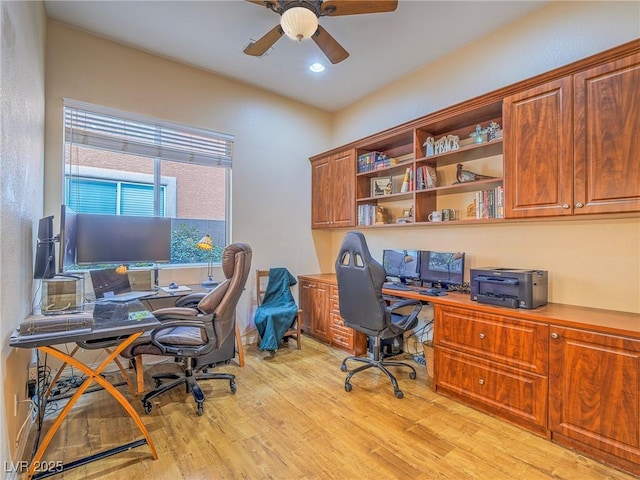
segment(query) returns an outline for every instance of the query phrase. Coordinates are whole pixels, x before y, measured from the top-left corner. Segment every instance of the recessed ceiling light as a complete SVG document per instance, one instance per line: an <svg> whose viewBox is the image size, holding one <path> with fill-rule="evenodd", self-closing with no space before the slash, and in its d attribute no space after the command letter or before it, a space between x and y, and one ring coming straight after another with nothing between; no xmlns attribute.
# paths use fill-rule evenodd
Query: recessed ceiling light
<svg viewBox="0 0 640 480"><path fill-rule="evenodd" d="M320 63L313 63L309 68L312 72L317 73L319 73L325 70L325 66Z"/></svg>

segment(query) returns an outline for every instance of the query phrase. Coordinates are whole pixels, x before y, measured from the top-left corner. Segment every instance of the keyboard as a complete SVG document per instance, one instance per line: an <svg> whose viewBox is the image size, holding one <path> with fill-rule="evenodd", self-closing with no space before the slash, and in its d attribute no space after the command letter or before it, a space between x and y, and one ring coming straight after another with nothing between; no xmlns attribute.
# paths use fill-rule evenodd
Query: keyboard
<svg viewBox="0 0 640 480"><path fill-rule="evenodd" d="M419 293L424 295L435 296L443 296L447 295L447 290L442 288L430 287L432 288L422 289L418 290Z"/></svg>
<svg viewBox="0 0 640 480"><path fill-rule="evenodd" d="M399 283L384 283L383 288L391 289L396 290L409 290L409 288L407 285Z"/></svg>
<svg viewBox="0 0 640 480"><path fill-rule="evenodd" d="M153 296L158 292L154 291L133 291L131 292L127 292L107 297L102 298L95 300L98 302L102 302L106 301L113 302L125 302L139 299L145 297Z"/></svg>

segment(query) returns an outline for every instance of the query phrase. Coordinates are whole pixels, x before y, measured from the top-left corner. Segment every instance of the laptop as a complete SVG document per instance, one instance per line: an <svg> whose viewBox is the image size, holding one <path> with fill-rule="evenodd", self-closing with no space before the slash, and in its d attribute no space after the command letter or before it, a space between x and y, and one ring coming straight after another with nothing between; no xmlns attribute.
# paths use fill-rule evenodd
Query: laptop
<svg viewBox="0 0 640 480"><path fill-rule="evenodd" d="M97 301L105 301L124 302L134 300L153 295L157 292L153 291L131 291L129 279L127 274L121 274L117 273L115 268L110 269L92 270L90 272L94 293Z"/></svg>

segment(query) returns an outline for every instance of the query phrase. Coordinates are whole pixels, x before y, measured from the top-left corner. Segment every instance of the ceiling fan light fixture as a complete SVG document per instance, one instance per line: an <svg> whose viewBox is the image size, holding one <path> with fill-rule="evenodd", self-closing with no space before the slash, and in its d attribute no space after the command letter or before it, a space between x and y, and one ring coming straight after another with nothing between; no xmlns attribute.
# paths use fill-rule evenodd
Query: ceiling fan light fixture
<svg viewBox="0 0 640 480"><path fill-rule="evenodd" d="M281 22L281 26L285 34L290 38L299 42L312 36L316 31L318 27L318 18L314 12L304 7L292 7L282 13Z"/></svg>

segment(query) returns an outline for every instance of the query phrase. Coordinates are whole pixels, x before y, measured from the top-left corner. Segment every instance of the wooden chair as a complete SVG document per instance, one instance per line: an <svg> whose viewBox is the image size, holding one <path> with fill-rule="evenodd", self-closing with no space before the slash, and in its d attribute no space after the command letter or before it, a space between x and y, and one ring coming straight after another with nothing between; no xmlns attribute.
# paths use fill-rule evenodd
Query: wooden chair
<svg viewBox="0 0 640 480"><path fill-rule="evenodd" d="M297 345L297 349L301 350L302 318L302 310L298 309L293 325L285 332L283 339L287 339L291 337L295 338ZM269 270L262 270L258 269L256 272L256 283L257 305L260 306L264 297L268 283ZM258 332L258 346L260 343L261 339Z"/></svg>

